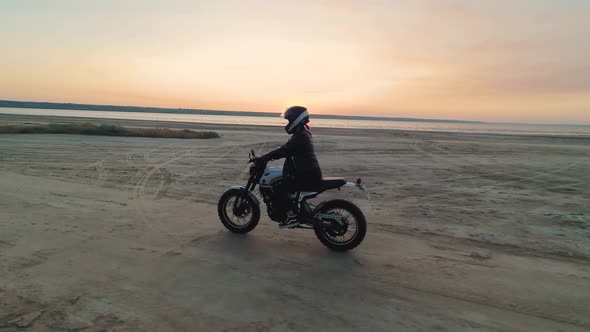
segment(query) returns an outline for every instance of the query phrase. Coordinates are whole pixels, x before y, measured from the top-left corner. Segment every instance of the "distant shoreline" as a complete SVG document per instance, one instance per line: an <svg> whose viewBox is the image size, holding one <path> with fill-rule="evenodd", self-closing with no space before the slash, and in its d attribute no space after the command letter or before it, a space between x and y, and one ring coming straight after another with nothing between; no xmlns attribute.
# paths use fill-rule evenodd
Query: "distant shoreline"
<svg viewBox="0 0 590 332"><path fill-rule="evenodd" d="M0 100L0 107L39 109L51 109L89 111L133 112L148 113L188 114L215 115L238 116L272 117L276 117L278 113L231 111L223 110L188 109L182 108L170 108L131 106L103 105L88 104L66 103L43 102L23 101ZM485 124L488 122L478 121L457 120L435 119L429 119L394 117L356 116L336 115L314 114L314 118L323 119L364 120L390 121L403 122L423 122L446 123Z"/></svg>
<svg viewBox="0 0 590 332"><path fill-rule="evenodd" d="M280 135L285 133L280 127L260 124L228 124L200 123L177 121L145 120L139 119L123 119L101 118L68 116L68 117L48 115L30 115L4 114L0 112L0 123L13 124L72 123L87 123L121 125L131 127L167 128L222 132L227 131L254 131L275 132ZM505 139L510 137L514 138L547 139L561 139L570 142L581 142L590 140L590 135L566 135L558 134L546 135L531 133L520 133L516 134L484 132L465 132L395 129L374 129L368 130L356 128L343 128L313 127L314 134L337 135L349 136L368 135L384 137L396 136L405 137L417 135L426 135L434 137L501 137Z"/></svg>

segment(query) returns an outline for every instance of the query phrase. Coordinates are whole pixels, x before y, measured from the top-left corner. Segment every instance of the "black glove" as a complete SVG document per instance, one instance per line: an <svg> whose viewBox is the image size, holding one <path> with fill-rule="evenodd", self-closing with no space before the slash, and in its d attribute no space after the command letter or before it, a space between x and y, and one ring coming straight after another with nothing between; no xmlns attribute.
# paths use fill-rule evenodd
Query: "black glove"
<svg viewBox="0 0 590 332"><path fill-rule="evenodd" d="M268 163L269 162L269 158L265 156L260 156L262 157L256 157L253 159L255 164L260 165L264 165Z"/></svg>

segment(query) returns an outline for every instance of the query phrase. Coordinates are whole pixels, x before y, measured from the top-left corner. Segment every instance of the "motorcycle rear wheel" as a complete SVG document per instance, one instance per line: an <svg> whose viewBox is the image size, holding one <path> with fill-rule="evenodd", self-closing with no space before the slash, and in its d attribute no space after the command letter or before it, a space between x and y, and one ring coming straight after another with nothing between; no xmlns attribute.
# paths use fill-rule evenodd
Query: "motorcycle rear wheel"
<svg viewBox="0 0 590 332"><path fill-rule="evenodd" d="M348 201L344 200L332 200L324 203L315 214L314 230L317 238L327 247L336 251L346 251L356 248L363 240L366 233L366 219L360 208ZM343 225L335 221L335 219L342 221ZM334 220L329 219L334 218Z"/></svg>

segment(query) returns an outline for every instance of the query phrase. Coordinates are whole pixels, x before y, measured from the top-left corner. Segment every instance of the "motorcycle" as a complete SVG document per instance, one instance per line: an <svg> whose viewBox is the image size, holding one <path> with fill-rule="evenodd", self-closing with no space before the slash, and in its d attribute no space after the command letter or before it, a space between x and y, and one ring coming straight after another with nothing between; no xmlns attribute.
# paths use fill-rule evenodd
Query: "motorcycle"
<svg viewBox="0 0 590 332"><path fill-rule="evenodd" d="M283 179L283 171L281 167L269 167L257 158L253 149L249 152L250 174L246 186L233 186L220 197L218 204L218 214L222 224L233 233L244 234L250 232L258 225L260 218L260 201L254 193L255 187L259 185L259 192L267 208L267 213L271 220L279 223L281 228L294 228L313 229L317 237L324 245L333 250L340 251L350 250L358 246L364 239L366 232L366 220L362 211L354 204L346 200L338 199L323 201L315 206L307 201L314 198L324 192L330 190L347 188L366 192L366 188L361 183L360 177L356 182L348 182L342 178L325 178L312 191L289 193L290 214L277 203L275 190Z"/></svg>

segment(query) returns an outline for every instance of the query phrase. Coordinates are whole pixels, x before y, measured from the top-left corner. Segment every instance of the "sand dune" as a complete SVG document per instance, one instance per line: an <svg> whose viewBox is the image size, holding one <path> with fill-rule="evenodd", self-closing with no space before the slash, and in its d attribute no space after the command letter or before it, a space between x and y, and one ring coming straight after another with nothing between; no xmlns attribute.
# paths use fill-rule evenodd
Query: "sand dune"
<svg viewBox="0 0 590 332"><path fill-rule="evenodd" d="M247 150L267 151L286 140L280 128L267 128L177 124L173 127L217 130L223 138L213 140L190 140L52 135L0 135L0 328L9 331L25 328L32 331L88 329L167 331L179 330L248 331L389 331L393 330L580 331L590 329L590 144L590 139L327 129L315 131L317 151L325 176L362 177L370 192L370 198L343 191L324 196L348 197L364 209L369 225L366 241L352 253L336 254L323 247L309 230L281 230L264 215L259 227L245 237L228 233L216 217L216 201L227 187L245 182ZM2 116L4 122L33 121ZM123 125L158 125L131 120Z"/></svg>

